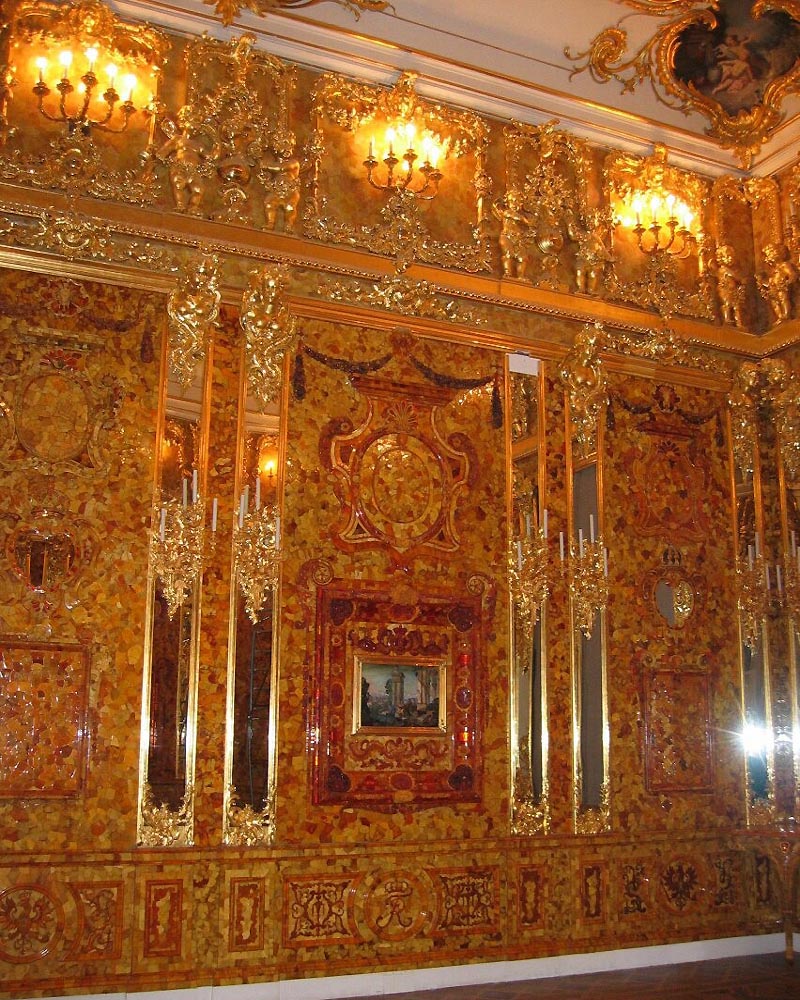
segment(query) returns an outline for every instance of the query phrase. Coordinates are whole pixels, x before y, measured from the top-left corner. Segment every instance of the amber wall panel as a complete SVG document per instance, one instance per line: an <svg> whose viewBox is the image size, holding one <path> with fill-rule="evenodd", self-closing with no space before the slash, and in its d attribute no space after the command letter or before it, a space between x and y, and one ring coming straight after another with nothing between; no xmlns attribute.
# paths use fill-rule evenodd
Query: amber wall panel
<svg viewBox="0 0 800 1000"><path fill-rule="evenodd" d="M4 553L0 578L0 631L44 644L45 653L61 642L79 646L87 660L87 676L81 678L55 655L42 677L33 669L26 679L16 670L16 685L28 682L33 700L47 698L48 710L25 718L42 737L38 754L47 740L56 739L22 802L0 801L0 839L21 850L103 849L130 848L135 835L139 711L149 523L157 400L160 299L131 290L7 270L0 273L0 393L4 408L0 424L0 469L4 499L0 528ZM13 731L13 705L4 700L2 730ZM85 755L85 778L69 763ZM12 755L25 751L23 743L5 749Z"/></svg>
<svg viewBox="0 0 800 1000"><path fill-rule="evenodd" d="M608 611L608 660L613 824L620 832L669 828L726 828L743 820L743 760L734 733L738 732L740 676L736 600L730 569L734 556L727 442L723 435L725 398L703 390L653 381L615 378L611 382L606 443L605 504L610 566L611 594ZM691 595L691 612L672 626L658 610L655 590L665 580Z"/></svg>
<svg viewBox="0 0 800 1000"><path fill-rule="evenodd" d="M278 842L351 842L481 835L506 828L508 804L507 729L508 667L504 565L506 556L504 437L495 382L502 361L496 353L317 321L302 326L302 398L298 398L300 375L296 369L287 418L287 464L284 521L283 608L279 713L281 718L278 783ZM397 809L382 812L312 805L306 754L325 752L315 747L314 699L320 696L313 683L315 666L325 641L317 615L315 574L322 572L340 589L375 584L395 594L394 603L411 609L404 622L413 630L416 594L467 594L473 577L481 577L485 612L477 690L468 696L481 699L481 731L468 736L480 742L481 790L476 801L448 809L424 809L418 801L396 799ZM398 476L372 452L391 440L393 453L406 455L407 468ZM338 697L345 720L352 695L349 677ZM353 479L346 468L361 469ZM453 656L451 682L458 670Z"/></svg>

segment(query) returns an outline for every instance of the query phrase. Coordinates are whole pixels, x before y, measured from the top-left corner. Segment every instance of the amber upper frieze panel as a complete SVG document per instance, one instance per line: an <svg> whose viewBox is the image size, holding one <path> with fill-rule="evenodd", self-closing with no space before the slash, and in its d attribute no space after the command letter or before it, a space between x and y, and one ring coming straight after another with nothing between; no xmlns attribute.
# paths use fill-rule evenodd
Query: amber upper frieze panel
<svg viewBox="0 0 800 1000"><path fill-rule="evenodd" d="M414 92L415 73L403 73L391 90L330 74L321 76L311 93L313 130L310 146L310 195L304 211L303 232L311 238L366 247L393 258L400 272L417 260L468 271L486 271L492 266L489 248L482 237L483 193L490 181L484 170L488 133L487 124L474 113L426 101ZM411 136L430 137L441 149L440 161L433 161L433 154L417 153L409 160L402 147L418 141ZM415 170L420 176L421 188L407 181ZM421 164L413 164L422 156L429 157Z"/></svg>

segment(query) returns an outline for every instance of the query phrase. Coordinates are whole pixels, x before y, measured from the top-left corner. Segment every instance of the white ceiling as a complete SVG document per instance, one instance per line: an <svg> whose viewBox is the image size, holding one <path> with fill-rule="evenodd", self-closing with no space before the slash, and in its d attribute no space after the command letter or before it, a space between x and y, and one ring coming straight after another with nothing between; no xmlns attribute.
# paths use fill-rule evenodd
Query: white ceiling
<svg viewBox="0 0 800 1000"><path fill-rule="evenodd" d="M364 11L359 18L335 3L325 2L293 11L273 11L259 16L245 12L226 29L212 6L199 0L112 0L112 7L124 15L147 19L173 31L194 33L204 30L223 39L247 30L257 35L259 46L283 58L384 83L392 83L400 70L413 70L421 75L416 90L428 97L481 111L496 117L538 123L557 117L564 129L580 134L591 141L647 154L655 141L667 144L671 162L712 175L737 170L738 160L705 135L706 117L696 113L687 115L658 101L649 82L641 83L633 93L623 93L619 82L595 83L586 71L569 78L574 65L563 53L566 45L575 53L585 50L598 32L625 17L629 57L664 23L663 18L638 13L617 0L394 0L394 11ZM795 160L800 142L800 97L785 101L786 121L754 160L753 173L768 174Z"/></svg>

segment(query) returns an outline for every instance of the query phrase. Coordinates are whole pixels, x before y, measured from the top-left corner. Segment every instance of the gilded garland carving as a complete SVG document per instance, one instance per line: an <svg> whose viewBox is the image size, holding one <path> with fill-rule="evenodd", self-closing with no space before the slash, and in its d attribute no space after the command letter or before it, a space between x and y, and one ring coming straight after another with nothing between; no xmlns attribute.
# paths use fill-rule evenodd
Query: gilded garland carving
<svg viewBox="0 0 800 1000"><path fill-rule="evenodd" d="M472 244L445 243L433 238L425 223L426 215L419 200L409 188L393 188L379 214L380 222L354 225L331 217L325 185L330 165L341 171L349 168L333 158L326 133L330 127L352 133L373 123L414 122L422 129L449 140L449 159L454 160L470 153L475 159L474 183L478 192L483 191L484 160L488 137L487 125L474 113L424 101L414 93L415 73L402 73L393 89L385 89L332 74L323 75L312 90L312 114L315 125L309 148L312 193L303 215L303 231L308 238L360 246L394 257L398 271L406 270L415 260L471 271L490 270L491 254L488 242L480 236L482 201L477 197L475 240ZM362 183L368 184L365 174Z"/></svg>
<svg viewBox="0 0 800 1000"><path fill-rule="evenodd" d="M319 286L319 294L329 300L383 309L399 315L421 317L443 321L477 325L487 324L487 318L466 306L455 297L447 297L433 285L426 281L412 281L401 275L387 275L369 284L365 281L349 279L324 279Z"/></svg>
<svg viewBox="0 0 800 1000"><path fill-rule="evenodd" d="M196 367L204 363L209 339L218 317L221 295L219 289L219 262L215 255L208 255L190 263L178 276L176 284L167 301L167 311L169 319L168 358L170 372L185 390L191 384Z"/></svg>
<svg viewBox="0 0 800 1000"><path fill-rule="evenodd" d="M505 129L507 190L490 208L500 227L499 240L502 273L505 277L528 278L534 285L554 288L567 287L566 269L571 270L576 291L593 295L599 294L606 265L613 259L608 245L610 219L604 210L590 208L588 198L589 151L583 142L555 128L556 122L552 120L539 127L518 123Z"/></svg>
<svg viewBox="0 0 800 1000"><path fill-rule="evenodd" d="M108 263L133 264L155 272L168 273L177 271L180 265L180 255L148 239L119 241L120 226L112 239L109 226L101 220L69 210L65 212L48 209L23 222L0 216L0 235L9 245L48 251L59 254L69 260L96 260ZM153 232L153 239L158 241L158 234Z"/></svg>
<svg viewBox="0 0 800 1000"><path fill-rule="evenodd" d="M638 12L668 18L632 55L628 54L628 32L622 25L625 18L598 33L585 50L573 54L568 46L563 52L575 65L571 76L587 71L596 83L618 82L624 92L632 92L642 83L649 82L657 99L667 106L704 115L709 121L707 131L722 147L732 149L746 168L764 143L784 121L783 101L800 90L800 59L796 58L800 33L797 6L792 0L756 0L751 7L749 25L728 25L724 0L710 1L706 8L678 0L675 4L629 2ZM751 59L748 44L758 45L770 30L779 35L773 43L767 70L761 70ZM703 63L689 44L706 44L710 52Z"/></svg>
<svg viewBox="0 0 800 1000"><path fill-rule="evenodd" d="M756 454L760 372L759 366L752 364L744 364L738 370L728 401L731 422L732 448L736 467L743 479L753 474Z"/></svg>
<svg viewBox="0 0 800 1000"><path fill-rule="evenodd" d="M274 826L268 805L261 810L256 810L248 804L239 802L235 788L229 787L225 817L225 843L235 846L266 846L272 843L274 836Z"/></svg>
<svg viewBox="0 0 800 1000"><path fill-rule="evenodd" d="M610 791L608 781L604 779L600 791L600 801L598 807L583 807L582 802L583 777L579 766L577 773L574 787L575 833L584 836L594 836L611 830L610 799Z"/></svg>
<svg viewBox="0 0 800 1000"><path fill-rule="evenodd" d="M563 359L559 373L567 393L570 416L574 437L579 457L587 456L596 450L598 420L608 401L605 376L600 355L604 333L599 324L594 327L587 325L577 335L572 349Z"/></svg>

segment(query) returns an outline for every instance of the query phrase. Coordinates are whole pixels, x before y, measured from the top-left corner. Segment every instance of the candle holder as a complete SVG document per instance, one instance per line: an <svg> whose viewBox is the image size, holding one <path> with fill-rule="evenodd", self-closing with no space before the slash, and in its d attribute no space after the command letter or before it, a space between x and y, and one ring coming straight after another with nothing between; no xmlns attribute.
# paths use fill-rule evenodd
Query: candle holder
<svg viewBox="0 0 800 1000"><path fill-rule="evenodd" d="M577 546L571 542L569 548L569 557L567 563L568 584L572 605L575 628L583 633L587 640L591 637L597 612L604 611L608 600L608 558L607 551L600 538L585 540L581 532Z"/></svg>
<svg viewBox="0 0 800 1000"><path fill-rule="evenodd" d="M205 529L206 503L194 493L192 503L181 502L172 498L164 500L153 510L151 545L153 568L167 604L169 618L173 619L178 609L190 595L202 571Z"/></svg>
<svg viewBox="0 0 800 1000"><path fill-rule="evenodd" d="M784 576L782 588L780 578L778 582L778 591L782 604L798 635L800 638L800 550L795 545L794 552L786 552L784 559Z"/></svg>
<svg viewBox="0 0 800 1000"><path fill-rule="evenodd" d="M541 609L549 595L547 539L543 529L539 528L536 532L524 538L510 542L508 557L509 586L515 614L520 625L528 650L532 645L535 626Z"/></svg>
<svg viewBox="0 0 800 1000"><path fill-rule="evenodd" d="M761 551L754 552L751 546L749 551L747 564L740 563L737 568L738 603L744 644L753 651L760 641L763 622L767 619L769 608L769 590L768 569Z"/></svg>
<svg viewBox="0 0 800 1000"><path fill-rule="evenodd" d="M276 504L261 505L258 496L253 510L248 509L248 489L241 496L238 520L235 525L233 542L235 568L240 589L245 599L245 609L253 624L258 623L259 613L269 592L273 591L278 582L280 559L280 520Z"/></svg>

